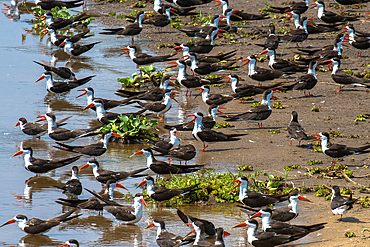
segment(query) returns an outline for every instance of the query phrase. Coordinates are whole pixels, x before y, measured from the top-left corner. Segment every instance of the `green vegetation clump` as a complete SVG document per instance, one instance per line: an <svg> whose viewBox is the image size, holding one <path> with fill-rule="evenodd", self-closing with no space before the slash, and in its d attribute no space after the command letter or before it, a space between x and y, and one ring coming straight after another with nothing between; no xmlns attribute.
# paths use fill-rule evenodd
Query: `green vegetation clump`
<svg viewBox="0 0 370 247"><path fill-rule="evenodd" d="M356 236L354 232L350 232L349 231L345 232L345 235L347 238L356 237Z"/></svg>
<svg viewBox="0 0 370 247"><path fill-rule="evenodd" d="M356 203L360 204L363 208L370 208L370 196L365 196L363 197L359 197Z"/></svg>
<svg viewBox="0 0 370 247"><path fill-rule="evenodd" d="M370 117L366 114L362 113L358 115L357 116L354 120L354 122L362 121L366 121L367 117L368 118Z"/></svg>
<svg viewBox="0 0 370 247"><path fill-rule="evenodd" d="M168 179L159 177L157 181L157 186L164 186L168 188L182 188L190 186L199 183L201 184L198 186L199 190L195 190L182 196L174 198L167 202L165 206L170 206L171 202L175 204L190 204L202 201L204 202L209 200L211 197L215 199L215 201L221 203L230 202L234 202L238 201L239 189L232 190L236 186L232 182L239 177L243 175L241 174L235 175L230 172L224 173L220 173L212 171L207 171L203 174L198 172L181 176L177 175L173 175Z"/></svg>
<svg viewBox="0 0 370 247"><path fill-rule="evenodd" d="M344 164L333 166L329 166L325 168L315 167L311 168L307 168L308 172L312 175L317 174L319 174L319 178L343 178L343 176L342 172L343 172L349 177L353 177L353 171L349 170L347 165L346 167L346 165Z"/></svg>
<svg viewBox="0 0 370 247"><path fill-rule="evenodd" d="M154 128L159 123L155 120L148 121L145 117L139 117L135 118L132 114L130 117L123 115L112 121L106 126L100 128L99 132L102 133L107 130L110 130L121 135L124 138L133 138L146 139L146 138L155 139L159 137L153 132Z"/></svg>
<svg viewBox="0 0 370 247"><path fill-rule="evenodd" d="M240 171L253 171L253 166L249 165L244 165L242 166L241 166L237 169Z"/></svg>
<svg viewBox="0 0 370 247"><path fill-rule="evenodd" d="M251 107L255 107L261 105L261 101L256 103L251 104Z"/></svg>
<svg viewBox="0 0 370 247"><path fill-rule="evenodd" d="M275 130L269 130L269 132L273 134L277 134L281 133L279 129Z"/></svg>
<svg viewBox="0 0 370 247"><path fill-rule="evenodd" d="M322 164L324 162L317 160L310 160L308 161L307 162L308 165Z"/></svg>
<svg viewBox="0 0 370 247"><path fill-rule="evenodd" d="M144 2L139 1L135 3L130 7L135 8L145 8L146 6L146 4L142 3Z"/></svg>
<svg viewBox="0 0 370 247"><path fill-rule="evenodd" d="M163 71L159 71L152 65L148 65L150 66L144 66L140 67L140 69L141 73L134 73L129 77L121 78L117 78L117 81L124 85L122 86L129 87L139 87L143 84L147 83L151 83L155 85L156 86L160 85L160 82L165 73L166 72L171 70L167 69Z"/></svg>
<svg viewBox="0 0 370 247"><path fill-rule="evenodd" d="M287 171L293 171L295 169L299 169L302 167L299 165L292 165L290 166L285 166L283 169Z"/></svg>
<svg viewBox="0 0 370 247"><path fill-rule="evenodd" d="M285 109L287 106L282 105L280 102L276 102L273 104L273 108L280 109Z"/></svg>
<svg viewBox="0 0 370 247"><path fill-rule="evenodd" d="M315 112L319 112L319 110L315 105L313 108L312 107L310 111Z"/></svg>
<svg viewBox="0 0 370 247"><path fill-rule="evenodd" d="M343 133L342 135L338 130L338 132L332 131L329 133L333 138L341 137L340 138L344 137Z"/></svg>
<svg viewBox="0 0 370 247"><path fill-rule="evenodd" d="M331 194L331 192L330 192L322 186L318 186L316 187L315 188L315 196L317 197L321 197L325 196L325 197Z"/></svg>
<svg viewBox="0 0 370 247"><path fill-rule="evenodd" d="M235 127L229 123L221 123L217 122L215 125L214 127L213 125L213 129L224 128L230 128Z"/></svg>

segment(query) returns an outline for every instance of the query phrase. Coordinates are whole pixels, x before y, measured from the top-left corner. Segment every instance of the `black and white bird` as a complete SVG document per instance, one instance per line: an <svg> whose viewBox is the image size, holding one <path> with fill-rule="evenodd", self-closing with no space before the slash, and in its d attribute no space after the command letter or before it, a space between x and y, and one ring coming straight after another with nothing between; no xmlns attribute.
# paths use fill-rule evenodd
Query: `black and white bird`
<svg viewBox="0 0 370 247"><path fill-rule="evenodd" d="M5 226L6 225L18 222L18 225L21 230L28 234L40 234L48 232L50 229L64 222L71 220L80 216L82 214L73 215L75 216L69 216L71 215L77 210L75 209L72 210L64 214L54 218L46 220L43 220L38 218L34 218L28 219L27 216L23 215L17 215L0 226L1 227Z"/></svg>
<svg viewBox="0 0 370 247"><path fill-rule="evenodd" d="M309 138L305 132L305 131L301 126L298 121L298 114L296 111L292 111L291 115L291 119L289 124L288 127L288 132L291 140L289 144L290 145L291 145L293 140L298 140L299 142L298 147L300 147L301 141L304 140L308 140Z"/></svg>
<svg viewBox="0 0 370 247"><path fill-rule="evenodd" d="M72 170L72 175L70 180L66 182L65 186L64 187L60 187L56 186L55 187L60 189L64 191L62 192L68 195L77 196L81 194L82 192L82 184L80 181L79 174L79 170L77 166L73 166L71 170Z"/></svg>
<svg viewBox="0 0 370 247"><path fill-rule="evenodd" d="M347 211L353 208L353 204L358 200L356 199L352 199L352 193L350 196L349 200L348 200L344 198L343 197L340 192L340 188L337 186L333 186L332 189L331 203L330 205L333 215L339 214L342 217L338 220L340 221L342 220L343 214L347 213Z"/></svg>
<svg viewBox="0 0 370 247"><path fill-rule="evenodd" d="M312 134L320 137L317 140L321 139L321 149L324 154L333 158L341 158L345 156L357 154L370 153L370 144L365 145L360 147L349 147L345 145L341 144L333 144L329 142L330 138L329 133L325 132L321 132L318 134ZM336 160L332 160L331 165L335 165Z"/></svg>

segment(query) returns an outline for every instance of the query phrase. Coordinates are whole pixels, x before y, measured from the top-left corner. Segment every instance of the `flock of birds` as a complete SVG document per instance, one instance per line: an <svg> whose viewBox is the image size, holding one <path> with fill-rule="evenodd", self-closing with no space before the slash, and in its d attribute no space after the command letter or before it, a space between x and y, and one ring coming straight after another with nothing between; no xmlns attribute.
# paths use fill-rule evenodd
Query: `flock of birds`
<svg viewBox="0 0 370 247"><path fill-rule="evenodd" d="M46 133L57 144L55 148L74 153L74 157L58 160L47 160L34 157L32 147L24 147L12 156L24 155L25 166L28 171L39 174L63 167L87 156L92 158L83 167L72 166L72 178L61 189L68 199L59 198L57 203L74 208L60 216L46 220L17 215L0 226L18 222L19 227L28 234L41 234L62 223L82 216L75 213L77 209L84 209L110 212L119 222L133 225L143 217L143 206L147 207L142 193L135 194L133 206L122 205L113 200L113 189L117 187L127 189L118 182L134 177L145 177L138 187L145 185L149 197L159 203L199 189L197 184L182 189L172 189L155 186L155 180L143 172L149 169L157 175L190 173L201 169L203 165L182 165L196 156L196 149L192 144L181 145L177 134L182 131L192 131L194 138L204 144L202 152L208 147L208 143L236 141L246 134L226 134L211 129L216 123L216 113L227 103L236 99L262 94L262 104L235 116L225 115L226 121L243 120L256 123L262 128L262 122L273 113L269 102L274 92L296 90L307 91L310 98L310 90L318 83L315 69L318 64L333 65L332 79L340 85L339 91L346 85L355 84L368 88L370 81L350 75L339 69L343 51L342 43L348 41L355 49L364 50L370 48L370 33L358 31L355 24L343 23L359 21L359 17L341 15L325 10L324 1L317 1L311 4L318 9L318 18L321 22L315 25L309 22L313 19L301 16L310 7L307 0L280 7L271 7L270 12L285 14L293 18L296 29L280 36L276 35L275 26L270 24L268 37L263 44L256 44L263 47L261 54L269 54L269 69L256 67L257 57L251 54L243 60L241 65L235 66L235 49L213 56L207 54L214 48L213 42L219 33L237 31L230 22L245 20L260 20L269 18L267 14L254 14L230 8L228 0L214 0L223 6L223 15L213 15L210 25L179 30L189 36L200 38L199 42L175 45L173 54L154 56L139 52L134 44L123 48L135 64L142 65L165 61L178 69L177 79L165 74L158 88L136 92L121 89L115 94L125 98L121 100L111 100L94 97L94 90L90 87L77 90L88 97L86 109L94 109L98 121L104 126L120 116L139 116L147 112L155 113L163 121L162 115L170 109L175 98L171 80L177 80L180 86L187 89L186 96L191 96L191 89L200 89L203 102L209 106L208 116L199 111L187 116L194 119L185 124L165 125L170 131L170 140L150 140L152 147L142 149L132 155L146 155L147 167L128 172L124 171L117 172L102 169L96 159L107 151L109 138L121 136L111 131L102 132L102 140L93 144L82 146L74 146L67 143L83 137L95 136L101 126L85 129L70 130L62 127L69 118L57 121L55 115L51 112L38 116L38 122L29 122L23 117L16 123L26 135L39 138ZM274 246L294 241L323 228L326 223L310 225L293 225L286 222L298 216L298 200L310 201L295 191L282 196L270 196L248 190L248 178L241 177L234 181L240 187L239 200L243 205L241 210L255 213L237 227L247 227L248 242L254 246ZM177 236L167 231L163 220L157 218L145 228L157 227L156 243L160 246L178 246L191 243L195 246L225 246L223 236L230 234L221 228L216 228L212 222L196 218L177 210L180 219L193 229L187 236ZM154 0L154 11L159 14L148 17L148 12L140 12L131 20L135 23L119 28L104 29L100 34L136 36L143 30L143 24L151 24L161 29L171 23L171 14L185 16L197 14L195 5L207 4L212 0L175 0L173 5L163 4L158 0ZM77 57L93 48L98 42L82 45L77 42L91 36L88 31L71 36L59 35L58 30L67 28L88 17L85 12L71 19L53 18L50 11L39 19L46 21L46 27L41 33L42 37L50 33L50 43L63 49L70 57ZM89 82L94 76L78 79L70 69L65 67L54 67L35 61L46 70L36 82L45 79L48 92L56 94L66 93ZM355 148L329 142L329 133L316 134L321 141L323 153L333 158L354 154L370 152L370 145ZM77 199L83 190L79 177L79 171L92 166L94 178L106 188L102 195L86 188L93 196L88 199ZM346 31L337 35L331 44L317 49L299 48L298 44L314 33L341 31ZM240 77L234 73L224 77L206 79L199 76L223 70L239 69L248 64L249 78L258 82L258 86L239 83ZM297 53L306 55L305 60L300 63L276 57L276 50L281 42L292 42L297 44ZM332 188L331 208L333 213L342 215L352 208L356 200L343 198L337 185ZM291 140L311 140L298 122L298 113L294 111L288 129ZM36 0L35 4L48 11L57 6L71 8L82 6L83 1ZM219 84L231 82L232 95L210 94L210 84ZM137 103L141 110L131 113L115 113L107 110L116 107L127 105ZM262 85L262 83L297 73L304 73L293 81L276 83L272 85ZM20 3L13 1L4 13L16 15ZM341 5L362 4L368 0L335 0ZM289 206L273 209L267 206L288 200ZM159 161L152 152L171 158L171 162ZM71 239L61 246L79 246L78 240ZM258 230L256 217L262 217L262 229ZM206 236L216 236L214 243L207 241ZM180 160L180 165L172 164L172 160ZM173 57L182 51L181 59ZM187 73L187 65L193 74ZM37 123L46 120L45 124Z"/></svg>

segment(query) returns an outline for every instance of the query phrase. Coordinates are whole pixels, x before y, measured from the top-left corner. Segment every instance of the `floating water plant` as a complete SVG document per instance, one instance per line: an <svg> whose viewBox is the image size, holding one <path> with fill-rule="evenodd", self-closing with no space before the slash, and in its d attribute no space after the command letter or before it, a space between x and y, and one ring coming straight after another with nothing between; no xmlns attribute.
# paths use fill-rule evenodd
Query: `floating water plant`
<svg viewBox="0 0 370 247"><path fill-rule="evenodd" d="M142 140L148 138L156 140L157 136L154 132L153 134L154 126L158 125L158 123L156 120L152 120L148 121L145 117L138 117L136 118L132 115L128 117L123 115L114 120L110 123L99 130L101 133L107 130L110 130L121 135L124 139L131 140L129 139L136 140Z"/></svg>

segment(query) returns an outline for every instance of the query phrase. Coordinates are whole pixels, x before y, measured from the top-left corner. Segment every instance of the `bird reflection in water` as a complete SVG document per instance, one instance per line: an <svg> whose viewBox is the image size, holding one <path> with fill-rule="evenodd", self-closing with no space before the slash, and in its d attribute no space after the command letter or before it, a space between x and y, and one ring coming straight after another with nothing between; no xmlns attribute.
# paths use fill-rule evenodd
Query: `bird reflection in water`
<svg viewBox="0 0 370 247"><path fill-rule="evenodd" d="M32 247L47 246L57 246L60 242L55 239L53 239L46 235L39 235L27 234L20 239L19 242L18 246Z"/></svg>
<svg viewBox="0 0 370 247"><path fill-rule="evenodd" d="M50 177L46 176L41 176L35 175L37 176L31 177L25 181L25 185L23 193L23 197L15 194L13 195L18 199L22 200L23 203L30 203L31 205L32 201L33 193L37 192L41 192L49 188L53 188L56 186L62 187L65 185L64 184Z"/></svg>

